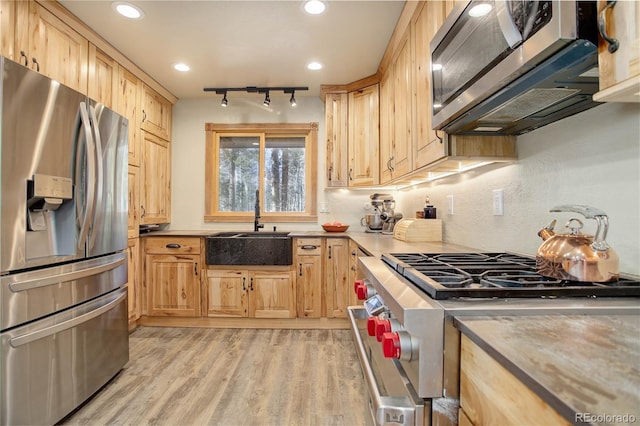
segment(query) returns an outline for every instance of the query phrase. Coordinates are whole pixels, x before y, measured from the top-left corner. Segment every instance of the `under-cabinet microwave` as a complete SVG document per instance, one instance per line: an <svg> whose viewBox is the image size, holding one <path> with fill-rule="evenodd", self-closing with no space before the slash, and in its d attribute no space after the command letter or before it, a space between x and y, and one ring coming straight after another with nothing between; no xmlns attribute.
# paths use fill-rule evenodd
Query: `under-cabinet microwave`
<svg viewBox="0 0 640 426"><path fill-rule="evenodd" d="M598 90L597 35L597 6L595 1L568 1L475 0L460 3L449 15L430 43L432 67L432 127L453 134L521 134L598 105L591 97Z"/></svg>

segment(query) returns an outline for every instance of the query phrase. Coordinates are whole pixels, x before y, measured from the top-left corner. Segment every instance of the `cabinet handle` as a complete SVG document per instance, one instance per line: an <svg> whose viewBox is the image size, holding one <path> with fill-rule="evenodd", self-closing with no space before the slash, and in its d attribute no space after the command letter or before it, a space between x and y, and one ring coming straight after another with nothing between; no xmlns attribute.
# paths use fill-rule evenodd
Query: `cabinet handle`
<svg viewBox="0 0 640 426"><path fill-rule="evenodd" d="M242 280L242 285L243 291L246 291L246 277L243 277Z"/></svg>
<svg viewBox="0 0 640 426"><path fill-rule="evenodd" d="M331 259L332 257L332 247L330 244L328 247L328 258Z"/></svg>
<svg viewBox="0 0 640 426"><path fill-rule="evenodd" d="M302 276L303 274L302 267L302 263L300 263L299 266L299 276L303 277Z"/></svg>
<svg viewBox="0 0 640 426"><path fill-rule="evenodd" d="M354 271L356 271L356 267L355 266L351 266L351 270Z"/></svg>
<svg viewBox="0 0 640 426"><path fill-rule="evenodd" d="M182 248L181 247L181 245L176 243L169 243L171 244L166 244L165 248L174 249Z"/></svg>
<svg viewBox="0 0 640 426"><path fill-rule="evenodd" d="M145 122L146 120L146 112L143 108L142 113L143 117L142 118L142 122Z"/></svg>
<svg viewBox="0 0 640 426"><path fill-rule="evenodd" d="M333 165L329 166L328 171L328 181L331 182L332 180L332 176L333 166L331 166Z"/></svg>
<svg viewBox="0 0 640 426"><path fill-rule="evenodd" d="M32 61L36 66L36 71L39 72L40 72L40 67L38 62L35 57L31 59L33 60Z"/></svg>
<svg viewBox="0 0 640 426"><path fill-rule="evenodd" d="M146 213L146 210L142 204L141 206L141 210L142 212L140 216L141 219L145 217Z"/></svg>
<svg viewBox="0 0 640 426"><path fill-rule="evenodd" d="M608 49L609 53L613 53L617 51L619 47L619 41L615 38L609 36L606 31L606 13L608 9L613 9L616 3L616 0L607 0L606 4L599 14L598 19L598 30L601 36L608 44Z"/></svg>
<svg viewBox="0 0 640 426"><path fill-rule="evenodd" d="M249 288L252 292L254 290L253 287L253 280L254 280L252 276L250 279L250 283Z"/></svg>
<svg viewBox="0 0 640 426"><path fill-rule="evenodd" d="M194 267L194 272L197 277L198 275L198 264L196 261Z"/></svg>
<svg viewBox="0 0 640 426"><path fill-rule="evenodd" d="M356 252L354 249L351 253L352 256L356 256Z"/></svg>
<svg viewBox="0 0 640 426"><path fill-rule="evenodd" d="M25 52L24 51L20 51L20 57L21 59L24 58L24 66L28 66L28 58Z"/></svg>
<svg viewBox="0 0 640 426"><path fill-rule="evenodd" d="M300 247L302 248L300 249L307 250L314 250L318 248L316 245L304 245Z"/></svg>
<svg viewBox="0 0 640 426"><path fill-rule="evenodd" d="M352 175L352 171L353 171L351 167L349 170L349 172L348 177L351 182L353 179Z"/></svg>

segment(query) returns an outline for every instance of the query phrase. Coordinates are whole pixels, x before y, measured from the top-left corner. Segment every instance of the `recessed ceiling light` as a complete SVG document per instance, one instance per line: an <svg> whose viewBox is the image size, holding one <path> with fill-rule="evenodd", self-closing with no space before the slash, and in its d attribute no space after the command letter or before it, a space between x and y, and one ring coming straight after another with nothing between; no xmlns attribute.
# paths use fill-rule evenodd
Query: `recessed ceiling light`
<svg viewBox="0 0 640 426"><path fill-rule="evenodd" d="M479 17L487 15L492 9L494 7L490 4L486 3L481 3L476 5L469 10L468 14L473 17Z"/></svg>
<svg viewBox="0 0 640 426"><path fill-rule="evenodd" d="M305 2L304 7L305 11L310 14L315 15L316 15L320 14L324 12L326 8L326 6L324 2L319 0L310 0Z"/></svg>
<svg viewBox="0 0 640 426"><path fill-rule="evenodd" d="M130 3L126 2L112 2L112 8L121 15L126 17L130 19L142 19L144 16L144 12L138 7Z"/></svg>
<svg viewBox="0 0 640 426"><path fill-rule="evenodd" d="M187 65L183 63L177 63L174 65L174 69L178 70L176 71L186 72L190 70L190 67Z"/></svg>
<svg viewBox="0 0 640 426"><path fill-rule="evenodd" d="M322 69L322 64L321 64L318 62L310 62L307 66L308 69L311 70L318 70Z"/></svg>

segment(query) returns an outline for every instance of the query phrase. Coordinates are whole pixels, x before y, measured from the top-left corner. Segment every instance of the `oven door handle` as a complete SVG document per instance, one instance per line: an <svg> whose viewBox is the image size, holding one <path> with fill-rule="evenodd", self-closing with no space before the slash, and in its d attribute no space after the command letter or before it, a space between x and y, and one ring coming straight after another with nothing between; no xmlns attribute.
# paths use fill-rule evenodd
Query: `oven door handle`
<svg viewBox="0 0 640 426"><path fill-rule="evenodd" d="M377 385L373 371L367 357L365 347L359 332L356 320L356 315L363 316L368 316L365 309L358 307L348 307L347 311L350 323L355 340L356 349L371 398L372 410L376 424L381 425L392 423L402 425L415 425L416 408L415 405L408 397L390 396L382 396Z"/></svg>

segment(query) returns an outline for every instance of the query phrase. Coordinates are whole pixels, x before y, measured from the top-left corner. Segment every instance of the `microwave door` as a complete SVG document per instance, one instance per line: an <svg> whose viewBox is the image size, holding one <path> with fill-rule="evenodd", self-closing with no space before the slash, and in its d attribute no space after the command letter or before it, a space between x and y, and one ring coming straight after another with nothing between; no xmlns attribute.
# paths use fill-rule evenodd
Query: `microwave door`
<svg viewBox="0 0 640 426"><path fill-rule="evenodd" d="M87 251L90 257L111 253L125 249L127 245L128 176L128 120L101 104L91 101L89 111L96 147L96 172L97 178L95 207L89 234Z"/></svg>

